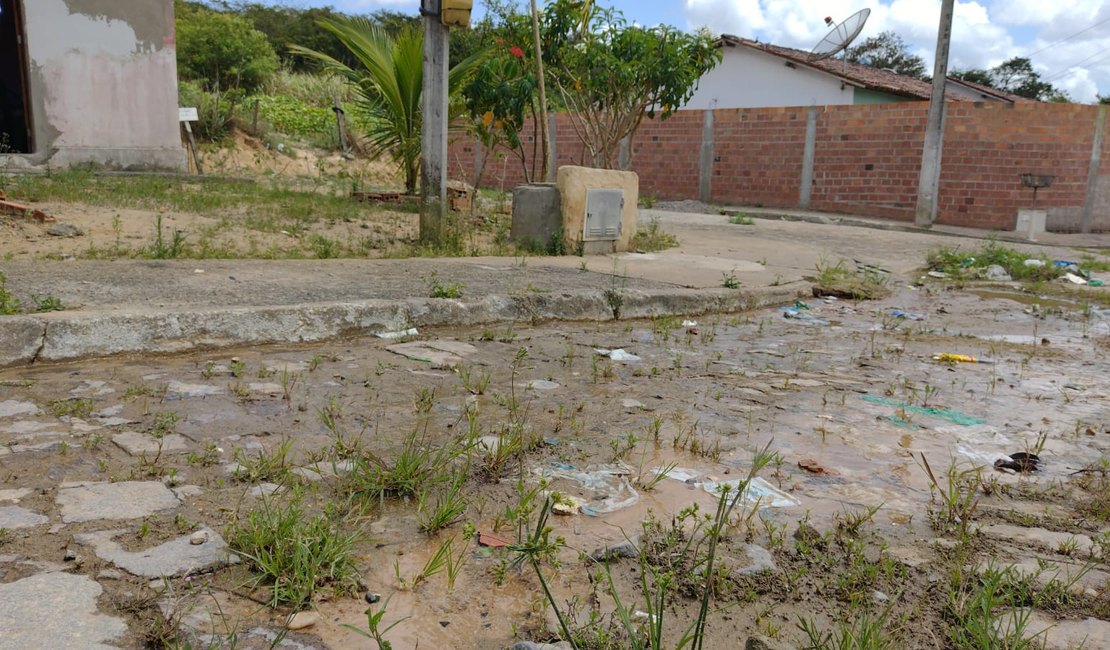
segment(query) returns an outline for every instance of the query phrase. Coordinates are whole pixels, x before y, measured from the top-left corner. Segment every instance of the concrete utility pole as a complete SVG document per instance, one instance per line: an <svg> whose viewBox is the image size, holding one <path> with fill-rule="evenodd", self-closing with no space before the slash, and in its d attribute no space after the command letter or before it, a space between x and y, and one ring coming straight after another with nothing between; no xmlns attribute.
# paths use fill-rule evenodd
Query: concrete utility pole
<svg viewBox="0 0 1110 650"><path fill-rule="evenodd" d="M930 227L936 220L943 138L945 103L945 91L949 49L954 8L954 0L942 0L933 77L933 83L919 179L918 194L915 211L915 225L922 227Z"/></svg>
<svg viewBox="0 0 1110 650"><path fill-rule="evenodd" d="M551 143L548 125L548 116L545 85L544 70L539 25L539 15L536 0L531 0L531 14L534 50L536 58L538 89L538 98L540 105L539 125L542 142L542 151L543 161L541 167L541 174L534 176L535 180L542 182L554 182L555 178L554 162L549 159L551 148Z"/></svg>
<svg viewBox="0 0 1110 650"><path fill-rule="evenodd" d="M446 197L447 173L448 81L449 29L440 21L440 0L421 0L421 12L423 19L423 53L421 159L420 185L421 193L420 240L424 243L438 245L443 243L445 234L444 230L447 219L447 202Z"/></svg>

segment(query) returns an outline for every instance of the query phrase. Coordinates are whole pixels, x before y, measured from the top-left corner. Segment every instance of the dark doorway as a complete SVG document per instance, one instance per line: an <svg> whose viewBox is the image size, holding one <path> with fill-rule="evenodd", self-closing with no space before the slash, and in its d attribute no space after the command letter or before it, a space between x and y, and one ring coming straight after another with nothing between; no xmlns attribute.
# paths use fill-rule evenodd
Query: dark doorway
<svg viewBox="0 0 1110 650"><path fill-rule="evenodd" d="M29 106L25 74L26 64L24 44L23 19L19 0L0 0L0 153L31 153Z"/></svg>

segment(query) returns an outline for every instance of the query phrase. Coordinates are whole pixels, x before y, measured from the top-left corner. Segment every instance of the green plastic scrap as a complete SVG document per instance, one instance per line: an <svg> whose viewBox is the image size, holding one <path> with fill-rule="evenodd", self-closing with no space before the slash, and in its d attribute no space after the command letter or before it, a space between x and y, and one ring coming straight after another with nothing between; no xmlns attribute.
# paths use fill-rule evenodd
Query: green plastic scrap
<svg viewBox="0 0 1110 650"><path fill-rule="evenodd" d="M864 395L860 398L870 403L896 407L906 412L938 418L963 426L970 426L987 423L985 419L969 415L945 407L925 407L911 404L883 397Z"/></svg>

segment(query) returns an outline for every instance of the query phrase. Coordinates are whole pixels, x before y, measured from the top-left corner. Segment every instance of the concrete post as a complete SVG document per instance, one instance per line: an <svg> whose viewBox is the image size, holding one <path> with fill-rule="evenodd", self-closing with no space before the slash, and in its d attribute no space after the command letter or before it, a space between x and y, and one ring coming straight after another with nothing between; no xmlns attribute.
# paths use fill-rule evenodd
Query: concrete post
<svg viewBox="0 0 1110 650"><path fill-rule="evenodd" d="M945 90L952 21L954 9L954 0L942 0L932 87L927 126L922 156L917 200L915 208L915 224L921 227L930 227L936 221L943 137L943 122L945 107Z"/></svg>
<svg viewBox="0 0 1110 650"><path fill-rule="evenodd" d="M446 198L447 174L448 32L448 28L439 21L439 0L422 0L421 9L423 16L423 74L421 103L422 115L420 182L421 194L420 237L421 242L437 245L442 244L445 236L444 230L447 219L447 202Z"/></svg>
<svg viewBox="0 0 1110 650"><path fill-rule="evenodd" d="M1107 105L1099 104L1098 109L1087 180L1087 188L1081 222L1081 232L1085 234L1091 232L1091 223L1094 207L1097 197L1097 189L1099 177L1099 170L1107 113Z"/></svg>
<svg viewBox="0 0 1110 650"><path fill-rule="evenodd" d="M806 210L810 207L814 168L817 113L817 106L810 106L807 111L806 128L799 200L799 207Z"/></svg>
<svg viewBox="0 0 1110 650"><path fill-rule="evenodd" d="M712 190L712 176L714 157L714 114L712 109L705 109L704 115L699 162L699 199L703 202L707 203L711 202Z"/></svg>
<svg viewBox="0 0 1110 650"><path fill-rule="evenodd" d="M556 177L557 167L557 151L556 147L557 141L557 121L555 112L551 112L548 116L548 123L547 136L549 141L548 156L549 154L548 168L548 175L547 182L554 182Z"/></svg>
<svg viewBox="0 0 1110 650"><path fill-rule="evenodd" d="M629 169L631 160L630 141L628 135L620 140L619 144L618 159L618 170L625 171Z"/></svg>

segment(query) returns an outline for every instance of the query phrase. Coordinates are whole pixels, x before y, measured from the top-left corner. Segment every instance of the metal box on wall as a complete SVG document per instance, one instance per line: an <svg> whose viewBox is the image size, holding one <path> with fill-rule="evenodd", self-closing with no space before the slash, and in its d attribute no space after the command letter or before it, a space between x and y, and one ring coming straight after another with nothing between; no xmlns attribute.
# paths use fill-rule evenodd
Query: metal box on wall
<svg viewBox="0 0 1110 650"><path fill-rule="evenodd" d="M616 240L620 238L621 230L621 217L624 204L624 192L619 189L588 189L586 193L586 202L583 237L583 241L597 241Z"/></svg>

